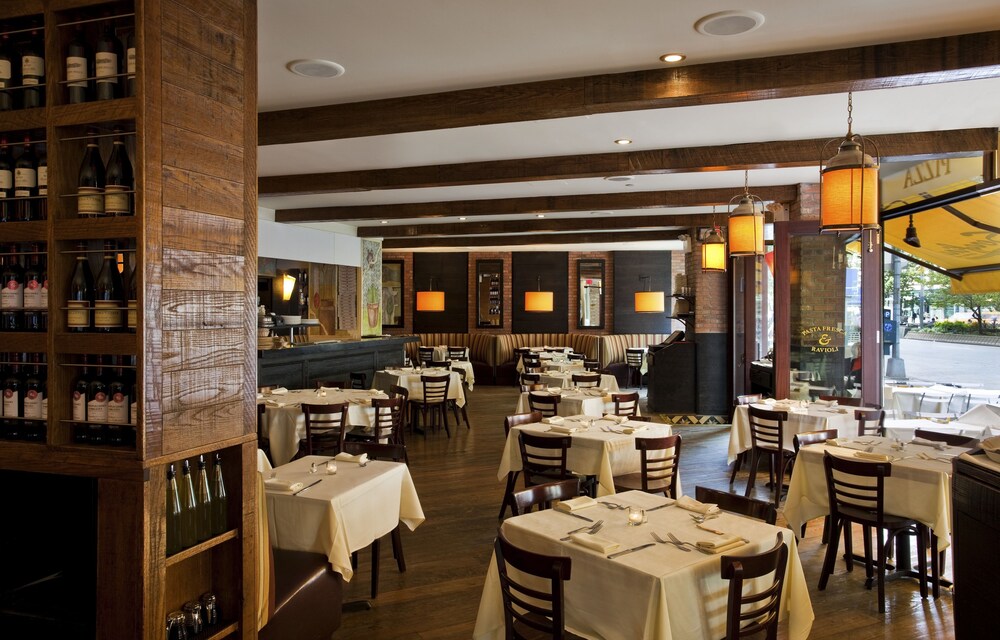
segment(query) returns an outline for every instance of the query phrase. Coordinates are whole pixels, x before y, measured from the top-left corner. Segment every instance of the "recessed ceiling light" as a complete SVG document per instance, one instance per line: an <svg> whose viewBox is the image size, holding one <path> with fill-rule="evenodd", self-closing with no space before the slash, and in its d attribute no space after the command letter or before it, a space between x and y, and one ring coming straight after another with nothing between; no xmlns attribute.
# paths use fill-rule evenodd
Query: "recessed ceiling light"
<svg viewBox="0 0 1000 640"><path fill-rule="evenodd" d="M546 216L543 214L536 214L536 217L539 218L543 218Z"/></svg>
<svg viewBox="0 0 1000 640"><path fill-rule="evenodd" d="M694 26L699 33L712 36L732 36L747 33L756 29L764 23L765 17L756 11L744 10L727 10L705 16L697 21Z"/></svg>
<svg viewBox="0 0 1000 640"><path fill-rule="evenodd" d="M461 216L462 217L458 217L459 222L460 221L464 221L467 220L467 217Z"/></svg>
<svg viewBox="0 0 1000 640"><path fill-rule="evenodd" d="M388 220L381 220L381 224L388 224Z"/></svg>
<svg viewBox="0 0 1000 640"><path fill-rule="evenodd" d="M614 140L615 144L622 145L628 145L632 143L632 139L623 138L622 138Z"/></svg>
<svg viewBox="0 0 1000 640"><path fill-rule="evenodd" d="M333 78L343 75L346 71L343 66L333 61L318 59L302 59L300 60L294 60L286 64L286 68L293 73L304 77L325 78Z"/></svg>
<svg viewBox="0 0 1000 640"><path fill-rule="evenodd" d="M686 59L686 55L679 53L666 53L659 58L662 62L667 63L678 63Z"/></svg>
<svg viewBox="0 0 1000 640"><path fill-rule="evenodd" d="M634 180L634 176L610 176L603 178L607 181L618 182L628 182Z"/></svg>

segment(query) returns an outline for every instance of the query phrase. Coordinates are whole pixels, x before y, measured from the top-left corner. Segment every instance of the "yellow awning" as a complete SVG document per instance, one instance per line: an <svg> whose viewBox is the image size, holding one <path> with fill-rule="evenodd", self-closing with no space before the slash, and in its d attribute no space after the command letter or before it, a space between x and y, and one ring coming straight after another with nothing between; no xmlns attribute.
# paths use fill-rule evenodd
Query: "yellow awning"
<svg viewBox="0 0 1000 640"><path fill-rule="evenodd" d="M983 293L1000 291L1000 180L982 184L964 183L940 190L946 193L929 193L911 197L909 202L899 201L899 206L883 211L885 244L900 254L944 271L950 276L952 293ZM911 215L921 247L915 247L904 242Z"/></svg>

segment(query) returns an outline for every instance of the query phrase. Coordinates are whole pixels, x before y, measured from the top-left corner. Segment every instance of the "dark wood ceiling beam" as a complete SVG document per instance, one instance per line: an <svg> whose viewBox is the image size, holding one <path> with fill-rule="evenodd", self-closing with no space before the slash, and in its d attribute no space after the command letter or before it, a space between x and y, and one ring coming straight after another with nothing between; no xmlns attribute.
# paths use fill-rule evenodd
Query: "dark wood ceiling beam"
<svg viewBox="0 0 1000 640"><path fill-rule="evenodd" d="M733 144L699 147L493 161L387 169L259 177L257 194L262 197L395 189L407 189L532 181L559 180L628 175L650 175L713 170L740 170L817 165L827 139ZM883 157L902 157L932 154L996 150L998 137L997 127L953 130L871 135Z"/></svg>
<svg viewBox="0 0 1000 640"><path fill-rule="evenodd" d="M284 223L429 218L561 213L601 210L646 209L650 208L725 205L741 191L728 188L659 191L495 199L378 205L325 207L279 210L275 211L275 221ZM798 196L798 188L794 185L753 188L751 192L766 201L791 202Z"/></svg>
<svg viewBox="0 0 1000 640"><path fill-rule="evenodd" d="M483 247L499 247L541 244L578 244L611 243L676 240L685 231L679 230L658 230L660 231L554 234L516 235L502 236L481 236L449 238L442 237L438 238L388 239L382 242L382 250L420 249L425 248L451 248L468 246Z"/></svg>
<svg viewBox="0 0 1000 640"><path fill-rule="evenodd" d="M1000 77L1000 30L949 37L778 56L498 86L414 96L267 112L258 114L258 141L260 145L284 144L567 117L634 110L703 105L857 91Z"/></svg>
<svg viewBox="0 0 1000 640"><path fill-rule="evenodd" d="M379 225L358 227L358 236L368 238L424 238L472 235L493 235L523 233L554 233L574 231L605 230L610 227L635 231L640 229L661 230L667 228L673 229L712 225L713 214L626 216L610 218L598 215L590 215L578 218L558 218L517 220L486 222L472 221L451 223L416 225ZM726 212L716 215L715 220L725 225ZM770 220L770 213L764 213Z"/></svg>

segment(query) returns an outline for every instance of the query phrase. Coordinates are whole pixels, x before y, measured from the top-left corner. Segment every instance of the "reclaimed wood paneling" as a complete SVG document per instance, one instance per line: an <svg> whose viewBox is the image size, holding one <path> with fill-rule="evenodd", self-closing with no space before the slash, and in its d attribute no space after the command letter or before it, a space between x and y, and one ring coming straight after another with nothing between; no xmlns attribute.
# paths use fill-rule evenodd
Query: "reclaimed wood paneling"
<svg viewBox="0 0 1000 640"><path fill-rule="evenodd" d="M239 399L243 373L241 367L212 366L208 368L173 371L164 371L164 413L170 413L222 404Z"/></svg>
<svg viewBox="0 0 1000 640"><path fill-rule="evenodd" d="M241 292L177 291L164 291L162 305L163 330L230 328L236 329L244 326L246 296Z"/></svg>
<svg viewBox="0 0 1000 640"><path fill-rule="evenodd" d="M243 269L245 261L243 255L222 255L165 248L163 257L164 265L163 288L167 290L215 291L220 292L227 291L244 293Z"/></svg>
<svg viewBox="0 0 1000 640"><path fill-rule="evenodd" d="M243 110L211 99L188 89L164 82L163 89L164 99L173 106L164 115L165 123L184 129L204 134L234 145L244 146L242 131L231 125L241 120Z"/></svg>
<svg viewBox="0 0 1000 640"><path fill-rule="evenodd" d="M197 211L239 219L243 219L244 196L245 184L238 180L224 180L217 177L210 179L200 173L171 166L164 166L162 171L163 183L163 206L190 211ZM256 162L256 152L249 154L244 154L244 158L249 155ZM253 212L256 217L256 204Z"/></svg>
<svg viewBox="0 0 1000 640"><path fill-rule="evenodd" d="M226 217L194 212L170 207L163 207L163 238L165 247L218 254L244 255L245 221Z"/></svg>
<svg viewBox="0 0 1000 640"><path fill-rule="evenodd" d="M98 483L97 516L97 583L103 586L97 590L97 638L143 638L143 608L121 605L135 601L136 591L146 580L145 576L135 576L136 567L148 566L149 559L145 555L146 545L135 544L137 540L144 540L147 483L106 479L100 479ZM151 600L155 600L156 591L141 590ZM149 505L150 514L163 513L163 509ZM165 482L153 482L156 487L164 488ZM115 615L104 615L114 610ZM149 582L156 580L150 575Z"/></svg>
<svg viewBox="0 0 1000 640"><path fill-rule="evenodd" d="M239 332L228 329L214 329L210 330L182 331L163 331L163 372L173 372L185 369L203 368L210 366L242 366L245 360L246 336Z"/></svg>
<svg viewBox="0 0 1000 640"><path fill-rule="evenodd" d="M173 64L163 70L163 81L174 85L191 87L194 92L236 108L243 108L245 101L244 94L244 78L240 73L227 66L185 49L177 43L164 39L163 51L165 56L170 57Z"/></svg>
<svg viewBox="0 0 1000 640"><path fill-rule="evenodd" d="M228 28L218 26L213 23L203 20L199 14L174 2L164 2L162 31L164 39L171 41L187 50L198 54L216 62L224 64L241 73L243 69L243 41L239 34Z"/></svg>
<svg viewBox="0 0 1000 640"><path fill-rule="evenodd" d="M243 180L243 159L244 153L242 148L216 140L212 138L164 124L163 131L163 164L193 171L209 176L234 181Z"/></svg>
<svg viewBox="0 0 1000 640"><path fill-rule="evenodd" d="M242 402L240 400L165 414L164 427L164 455L170 455L189 450L205 442L242 436L244 430Z"/></svg>

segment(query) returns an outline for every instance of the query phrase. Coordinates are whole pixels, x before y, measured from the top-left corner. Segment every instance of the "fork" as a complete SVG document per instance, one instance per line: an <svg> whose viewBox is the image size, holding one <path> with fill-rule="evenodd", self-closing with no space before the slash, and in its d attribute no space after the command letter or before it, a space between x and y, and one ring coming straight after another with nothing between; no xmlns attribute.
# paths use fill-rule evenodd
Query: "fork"
<svg viewBox="0 0 1000 640"><path fill-rule="evenodd" d="M651 531L651 535L656 542L663 544L669 544L673 545L680 550L686 552L690 552L690 549L680 544L667 540L662 539L657 533Z"/></svg>
<svg viewBox="0 0 1000 640"><path fill-rule="evenodd" d="M604 522L603 520L599 520L592 525L583 527L570 531L568 535L560 539L562 541L569 541L572 534L586 531L590 535L595 535L603 526Z"/></svg>
<svg viewBox="0 0 1000 640"><path fill-rule="evenodd" d="M693 514L689 514L692 518L697 524L703 524L706 520L710 520L718 517L720 515L716 513L717 514L709 514L703 515Z"/></svg>
<svg viewBox="0 0 1000 640"><path fill-rule="evenodd" d="M674 534L668 532L667 535L674 544L681 545L687 545L692 548L705 554L713 555L712 552L702 548L693 543L682 541L677 538Z"/></svg>
<svg viewBox="0 0 1000 640"><path fill-rule="evenodd" d="M613 502L599 502L604 506L608 507L609 509L613 509L624 510L628 508L627 506L623 505Z"/></svg>

